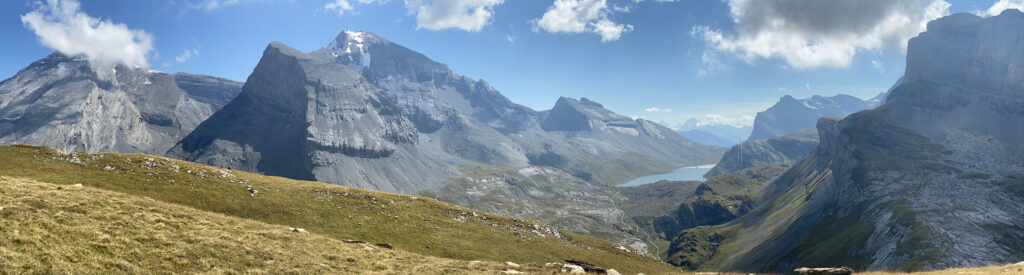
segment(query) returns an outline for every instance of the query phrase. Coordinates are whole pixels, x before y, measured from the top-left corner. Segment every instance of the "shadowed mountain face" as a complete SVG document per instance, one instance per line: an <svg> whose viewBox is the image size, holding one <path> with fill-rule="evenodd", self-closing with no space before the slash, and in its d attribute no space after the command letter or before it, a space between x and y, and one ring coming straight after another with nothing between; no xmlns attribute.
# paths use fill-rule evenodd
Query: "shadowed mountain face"
<svg viewBox="0 0 1024 275"><path fill-rule="evenodd" d="M395 192L412 193L436 189L462 173L460 168L483 164L519 168L534 165L553 166L600 185L614 185L640 175L666 171L682 166L703 163L717 159L719 149L695 144L666 128L644 120L635 120L612 113L593 101L562 98L551 111L538 112L511 102L486 83L454 74L446 66L368 32L343 31L328 47L304 54L277 42L270 46L244 87L242 93L167 154L188 160L264 173Z"/></svg>
<svg viewBox="0 0 1024 275"><path fill-rule="evenodd" d="M752 132L747 140L758 140L787 134L813 127L820 118L827 117L843 118L855 112L876 106L884 101L884 93L869 100L863 100L852 96L840 94L832 97L824 97L816 95L806 99L797 99L787 95L781 98L779 102L768 109L756 115Z"/></svg>
<svg viewBox="0 0 1024 275"><path fill-rule="evenodd" d="M50 146L65 152L100 152L105 151L163 153L241 91L241 84L229 80L199 75L165 73L121 66L112 67L92 65L87 59L55 53L32 64L11 78L0 83L0 144L34 144Z"/></svg>
<svg viewBox="0 0 1024 275"><path fill-rule="evenodd" d="M764 189L757 209L711 233L692 231L690 235L725 237L723 241L710 246L694 242L690 247L712 247L714 256L688 258L683 261L734 270L786 271L798 266L843 265L859 269L927 270L964 266L980 266L1019 261L1024 255L1024 179L1024 74L1018 69L1024 66L1024 13L1010 9L999 16L984 19L970 14L956 14L928 23L927 31L909 41L906 75L881 106L849 116L840 121L825 118L817 124L821 142L811 153Z"/></svg>
<svg viewBox="0 0 1024 275"><path fill-rule="evenodd" d="M436 156L428 156L416 148L419 137L414 125L401 115L397 105L379 96L378 89L354 71L343 65L306 54L279 43L272 43L266 50L263 57L244 86L242 94L206 121L169 152L169 156L226 167L299 179L316 180L361 187L370 182L379 184L370 187L388 191L407 191L442 182L450 171Z"/></svg>

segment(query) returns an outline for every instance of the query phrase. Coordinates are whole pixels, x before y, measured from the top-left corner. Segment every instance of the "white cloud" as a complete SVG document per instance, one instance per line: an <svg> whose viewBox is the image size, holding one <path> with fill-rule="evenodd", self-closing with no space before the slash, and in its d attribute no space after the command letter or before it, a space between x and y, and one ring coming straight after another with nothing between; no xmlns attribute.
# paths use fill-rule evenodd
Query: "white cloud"
<svg viewBox="0 0 1024 275"><path fill-rule="evenodd" d="M620 39L623 34L633 30L633 25L616 23L608 19L610 11L606 0L556 0L540 18L533 21L536 30L541 29L549 33L575 33L592 32L601 36L604 43Z"/></svg>
<svg viewBox="0 0 1024 275"><path fill-rule="evenodd" d="M208 11L212 11L224 7L239 4L242 0L204 0L199 2L191 3L186 3L190 8L199 10Z"/></svg>
<svg viewBox="0 0 1024 275"><path fill-rule="evenodd" d="M513 43L516 41L516 36L514 35L509 34L505 36L505 38L508 42Z"/></svg>
<svg viewBox="0 0 1024 275"><path fill-rule="evenodd" d="M665 109L657 107L649 107L644 109L645 112L672 112L672 110L670 109Z"/></svg>
<svg viewBox="0 0 1024 275"><path fill-rule="evenodd" d="M987 11L987 15L994 16L999 15L1003 11L1009 9L1015 9L1019 10L1024 11L1024 0L1000 0L993 4Z"/></svg>
<svg viewBox="0 0 1024 275"><path fill-rule="evenodd" d="M344 14L349 13L354 11L354 7L349 0L332 0L325 4L322 9L326 12L336 12L339 16L343 16ZM370 4L378 1L375 0L353 0L356 2L362 4Z"/></svg>
<svg viewBox="0 0 1024 275"><path fill-rule="evenodd" d="M193 58L196 58L201 57L197 48L194 49L184 49L182 54L181 54L174 58L176 62L181 63L187 62Z"/></svg>
<svg viewBox="0 0 1024 275"><path fill-rule="evenodd" d="M602 42L607 42L614 41L619 39L623 33L633 31L633 25L623 24L618 24L611 21L607 19L602 19L593 24L594 32L598 34L602 37Z"/></svg>
<svg viewBox="0 0 1024 275"><path fill-rule="evenodd" d="M197 1L185 1L184 4L188 9L199 10L209 12L228 7L240 4L255 3L261 3L284 2L292 3L296 0L199 0ZM175 2L172 0L171 3Z"/></svg>
<svg viewBox="0 0 1024 275"><path fill-rule="evenodd" d="M885 71L884 64L879 61L875 60L872 60L871 62L875 69L880 73L884 73Z"/></svg>
<svg viewBox="0 0 1024 275"><path fill-rule="evenodd" d="M48 0L44 3L36 2L34 10L20 17L23 24L37 35L41 44L54 49L66 55L84 55L92 62L105 65L121 64L140 67L148 67L147 55L153 50L153 39L152 35L142 30L129 29L125 24L94 18L80 11L80 2L73 0Z"/></svg>
<svg viewBox="0 0 1024 275"><path fill-rule="evenodd" d="M417 29L439 30L453 28L473 32L479 31L485 26L490 24L494 15L493 7L503 3L504 0L405 0L405 5L409 12L416 15Z"/></svg>
<svg viewBox="0 0 1024 275"><path fill-rule="evenodd" d="M858 51L890 49L905 50L908 39L925 30L927 22L948 14L949 3L941 0L842 0L830 1L808 0L728 0L731 15L737 27L736 34L732 35L704 26L694 27L693 34L707 41L709 51L732 54L751 64L762 59L780 58L792 68L805 69L824 67L840 68L849 66Z"/></svg>

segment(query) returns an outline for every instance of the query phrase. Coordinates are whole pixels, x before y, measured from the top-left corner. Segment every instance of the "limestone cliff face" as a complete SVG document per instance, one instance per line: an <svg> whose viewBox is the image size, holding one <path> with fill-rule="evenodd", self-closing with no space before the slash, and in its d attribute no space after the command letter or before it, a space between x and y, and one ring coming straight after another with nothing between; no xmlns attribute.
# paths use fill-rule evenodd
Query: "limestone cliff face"
<svg viewBox="0 0 1024 275"><path fill-rule="evenodd" d="M968 14L952 15L929 23L928 30L909 42L907 70L901 84L891 91L886 103L874 109L860 112L839 121L822 120L818 126L821 143L806 157L764 189L757 208L735 221L721 227L725 239L714 256L703 264L737 270L786 271L796 266L843 265L861 269L925 270L964 266L982 266L1017 261L1024 256L1024 162L1024 90L1022 85L1024 53L1024 14L1010 10L998 16L984 19Z"/></svg>
<svg viewBox="0 0 1024 275"><path fill-rule="evenodd" d="M396 104L378 96L378 89L349 67L303 53L279 43L274 43L267 47L263 57L243 88L241 95L204 123L167 154L171 156L203 163L300 179L315 180L394 192L414 193L423 189L438 186L452 174L442 162L415 149L419 139L415 126L401 114Z"/></svg>
<svg viewBox="0 0 1024 275"><path fill-rule="evenodd" d="M25 144L46 145L65 152L101 152L105 151L138 152L161 154L190 132L200 123L240 92L241 84L233 81L200 75L172 74L122 66L97 66L82 57L71 57L55 53L30 65L11 78L0 83L0 144Z"/></svg>

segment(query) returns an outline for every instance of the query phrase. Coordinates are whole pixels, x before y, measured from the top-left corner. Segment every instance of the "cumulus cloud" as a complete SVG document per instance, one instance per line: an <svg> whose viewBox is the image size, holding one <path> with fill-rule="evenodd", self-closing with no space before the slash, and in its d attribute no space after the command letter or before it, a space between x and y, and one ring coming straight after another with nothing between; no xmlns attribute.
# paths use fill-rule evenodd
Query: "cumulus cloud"
<svg viewBox="0 0 1024 275"><path fill-rule="evenodd" d="M336 12L340 16L344 15L345 13L354 12L354 7L349 0L334 0L330 1L323 6L323 10L326 12ZM355 2L362 4L370 4L376 2L376 0L355 0Z"/></svg>
<svg viewBox="0 0 1024 275"><path fill-rule="evenodd" d="M999 15L1003 11L1009 9L1015 9L1019 10L1024 11L1024 0L1000 0L993 4L987 11L987 15L994 16Z"/></svg>
<svg viewBox="0 0 1024 275"><path fill-rule="evenodd" d="M208 12L240 4L253 3L260 3L283 2L293 2L296 0L200 0L196 1L187 1L183 2L184 6L190 9L196 10L200 10ZM169 2L173 2L173 0Z"/></svg>
<svg viewBox="0 0 1024 275"><path fill-rule="evenodd" d="M473 32L478 31L492 22L492 18L494 14L493 7L503 3L504 0L405 0L405 5L411 14L415 14L417 23L417 29L439 30L453 28Z"/></svg>
<svg viewBox="0 0 1024 275"><path fill-rule="evenodd" d="M197 48L194 49L184 49L182 54L181 54L174 58L176 62L181 63L187 62L193 58L196 58L201 57Z"/></svg>
<svg viewBox="0 0 1024 275"><path fill-rule="evenodd" d="M223 7L234 5L241 3L241 0L202 0L204 1L194 2L195 3L189 2L186 3L190 8L199 10L208 11L219 9Z"/></svg>
<svg viewBox="0 0 1024 275"><path fill-rule="evenodd" d="M949 14L950 3L940 0L840 0L830 1L808 0L728 0L730 14L737 26L736 34L730 34L704 26L694 27L692 34L705 40L708 45L707 50L734 55L750 64L762 59L780 58L792 68L805 69L824 67L840 68L849 66L853 57L860 51L890 49L905 50L908 39L925 30L927 22ZM701 60L705 63L718 61Z"/></svg>
<svg viewBox="0 0 1024 275"><path fill-rule="evenodd" d="M153 39L152 35L142 30L129 29L125 24L94 18L80 11L80 2L73 0L48 0L44 3L37 2L34 10L20 17L23 24L37 35L41 44L54 49L66 55L85 55L91 62L108 65L117 64L140 67L148 67L147 56L153 49Z"/></svg>
<svg viewBox="0 0 1024 275"><path fill-rule="evenodd" d="M576 33L591 32L600 35L603 43L620 39L623 34L633 30L633 26L628 24L622 24L611 21L608 17L611 11L606 0L556 0L540 18L533 21L535 29L541 29L549 33Z"/></svg>

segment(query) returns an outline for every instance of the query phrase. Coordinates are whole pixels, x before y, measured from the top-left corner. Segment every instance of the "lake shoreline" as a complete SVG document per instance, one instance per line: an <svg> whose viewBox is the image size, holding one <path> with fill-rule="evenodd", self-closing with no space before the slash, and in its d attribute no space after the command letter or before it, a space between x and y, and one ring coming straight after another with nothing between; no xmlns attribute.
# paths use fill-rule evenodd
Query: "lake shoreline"
<svg viewBox="0 0 1024 275"><path fill-rule="evenodd" d="M666 173L649 175L638 177L616 186L617 187L630 187L648 184L663 180L674 181L705 181L703 175L705 174L718 164L703 164L703 165L680 167Z"/></svg>

